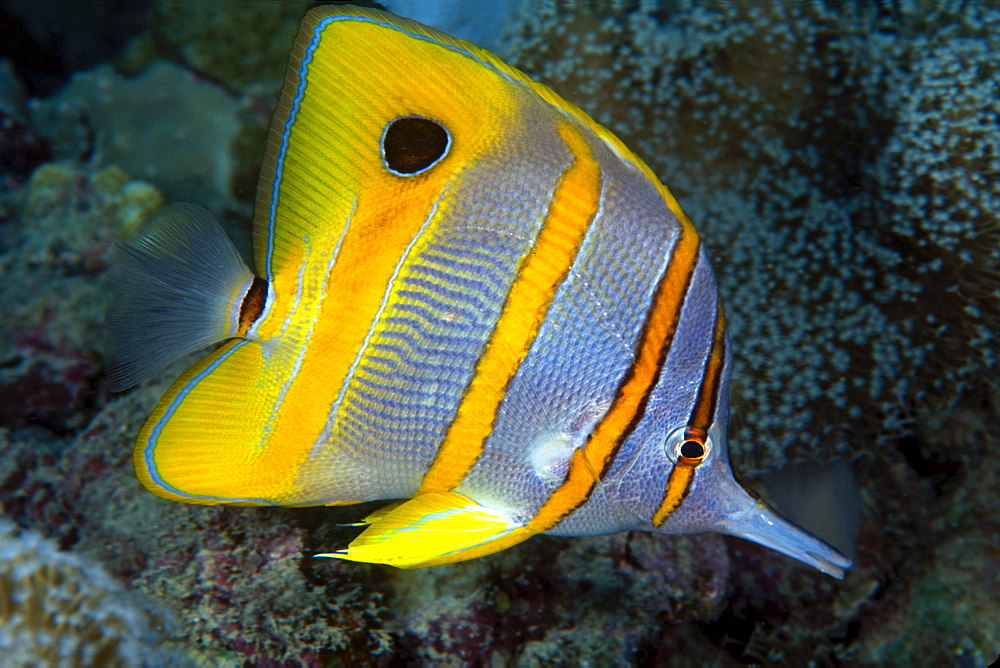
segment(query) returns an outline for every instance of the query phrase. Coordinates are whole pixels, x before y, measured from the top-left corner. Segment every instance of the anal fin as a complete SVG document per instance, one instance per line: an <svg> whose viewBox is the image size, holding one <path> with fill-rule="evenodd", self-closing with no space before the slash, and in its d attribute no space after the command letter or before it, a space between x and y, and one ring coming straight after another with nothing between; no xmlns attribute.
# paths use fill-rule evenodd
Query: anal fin
<svg viewBox="0 0 1000 668"><path fill-rule="evenodd" d="M358 562L379 563L406 569L442 564L474 558L502 550L531 536L527 531L521 536L524 526L506 513L480 505L463 495L453 492L437 492L420 495L412 499L380 509L365 518L364 523L371 525L350 544L346 550L316 555Z"/></svg>

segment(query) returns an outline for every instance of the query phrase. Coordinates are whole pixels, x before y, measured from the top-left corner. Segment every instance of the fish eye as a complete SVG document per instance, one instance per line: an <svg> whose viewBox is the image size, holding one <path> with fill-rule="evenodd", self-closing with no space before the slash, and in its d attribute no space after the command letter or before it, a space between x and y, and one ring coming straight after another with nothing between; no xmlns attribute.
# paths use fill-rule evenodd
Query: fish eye
<svg viewBox="0 0 1000 668"><path fill-rule="evenodd" d="M388 123L382 133L380 149L383 163L388 170L398 176L412 176L422 173L437 163L447 154L450 147L451 137L446 128L438 122L428 118L417 116L406 116L394 119Z"/></svg>
<svg viewBox="0 0 1000 668"><path fill-rule="evenodd" d="M703 444L695 440L685 440L681 442L680 451L681 459L692 460L699 460L703 458L705 454L705 448Z"/></svg>
<svg viewBox="0 0 1000 668"><path fill-rule="evenodd" d="M692 426L685 426L674 430L668 437L665 444L666 454L675 464L683 466L696 466L702 463L707 457L711 449L708 433L703 428Z"/></svg>

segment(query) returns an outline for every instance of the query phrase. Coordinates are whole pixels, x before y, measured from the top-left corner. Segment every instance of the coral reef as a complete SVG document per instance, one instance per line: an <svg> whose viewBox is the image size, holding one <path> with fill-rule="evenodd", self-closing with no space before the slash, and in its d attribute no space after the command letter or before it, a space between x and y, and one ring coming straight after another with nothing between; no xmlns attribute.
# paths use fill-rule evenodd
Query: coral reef
<svg viewBox="0 0 1000 668"><path fill-rule="evenodd" d="M209 665L240 665L243 661L296 665L320 665L338 659L353 666L362 658L384 653L392 644L392 633L383 629L385 588L373 577L377 571L362 571L342 563L311 559L296 512L282 509L238 509L183 506L155 498L139 486L132 470L129 442L135 427L163 389L162 383L145 392L133 392L109 401L84 430L57 442L43 441L33 432L0 430L0 508L21 522L52 537L64 548L100 562L113 574L129 582L130 586L174 612L179 651Z"/></svg>
<svg viewBox="0 0 1000 668"><path fill-rule="evenodd" d="M1000 27L1000 9L995 10L984 27L974 30L961 23L930 37L917 38L910 44L919 55L893 89L893 107L898 111L894 131L880 157L876 174L883 191L875 207L877 224L885 239L899 248L902 262L911 267L920 286L912 286L912 326L925 339L918 387L909 391L918 410L927 407L933 411L963 389L977 387L1000 366L1000 189L1000 139L997 132L1000 117L1000 57L996 47L981 32Z"/></svg>
<svg viewBox="0 0 1000 668"><path fill-rule="evenodd" d="M155 57L170 57L194 72L223 84L232 90L244 90L262 81L278 85L283 77L287 55L301 17L312 4L312 0L291 0L279 3L247 3L236 0L226 0L210 3L179 3L168 0L157 0L152 3L148 24L150 28L131 45L126 60L130 68L139 69Z"/></svg>
<svg viewBox="0 0 1000 668"><path fill-rule="evenodd" d="M713 621L724 605L729 563L724 542L718 535L671 539L638 533L593 538L583 541L558 538L538 538L507 551L476 561L425 570L391 572L392 598L386 603L401 636L397 655L406 661L429 665L548 665L554 663L618 665L628 664L636 655L656 653L662 625Z"/></svg>
<svg viewBox="0 0 1000 668"><path fill-rule="evenodd" d="M876 531L869 530L863 540L886 564L878 589L864 609L868 623L863 625L853 646L846 653L847 658L873 664L925 663L933 659L962 661L969 665L991 665L1000 654L1000 519L997 514L996 490L1000 484L1000 459L996 455L1000 442L1000 389L965 399L960 405L928 422L920 434L903 448L907 464L893 462L885 472L874 466L862 475L869 479L869 504L875 517Z"/></svg>
<svg viewBox="0 0 1000 668"><path fill-rule="evenodd" d="M931 430L929 425L970 413L988 425L996 422L995 384L1000 318L1000 145L995 38L1000 9L989 4L895 5L800 3L677 3L639 10L640 3L574 7L553 3L520 18L502 54L582 106L636 148L675 193L713 252L735 350L731 442L737 471L752 474L798 464L851 460L864 507L855 568L838 591L769 564L773 556L741 543L734 592L723 615L705 630L737 660L789 662L951 660L956 656L987 663L997 655L995 591L971 592L961 584L968 570L991 572L996 552L975 533L995 536L996 503L970 496L997 465L984 454L997 445L997 434L987 432L977 448L954 448L957 433ZM957 564L947 560L965 548Z"/></svg>
<svg viewBox="0 0 1000 668"><path fill-rule="evenodd" d="M149 560L134 583L138 589L157 593L180 604L180 616L187 641L203 655L218 655L220 648L252 662L290 661L319 666L336 657L350 665L362 657L384 654L393 647L393 635L383 629L382 591L377 582L340 563L311 559L304 550L303 531L289 526L289 517L280 514L213 510L199 514L187 537L177 543L175 550L159 550L147 555Z"/></svg>
<svg viewBox="0 0 1000 668"><path fill-rule="evenodd" d="M302 535L286 512L182 507L153 497L140 488L131 467L130 440L170 378L168 371L153 387L109 400L104 390L102 362L105 286L102 276L108 265L112 241L164 201L158 190L113 166L99 169L66 163L50 163L37 168L26 186L14 194L13 218L0 229L7 252L0 256L0 274L6 279L0 302L5 318L0 323L0 508L8 515L57 541L60 547L99 561L114 574L175 610L185 651L209 663L282 660L315 665L341 652L345 659L377 653L389 642L379 623L381 590L337 564L314 562L303 554Z"/></svg>
<svg viewBox="0 0 1000 668"><path fill-rule="evenodd" d="M0 433L5 465L0 467L0 507L27 524L58 538L61 544L99 561L138 590L176 611L178 635L190 655L207 662L285 662L291 665L322 665L336 660L348 665L370 665L389 657L444 666L495 660L543 663L560 656L623 663L637 654L670 654L658 642L664 625L713 622L726 602L731 565L725 540L717 535L674 539L638 533L588 539L541 538L484 559L432 569L408 571L310 558L311 554L347 544L349 530L335 525L358 519L361 510L216 508L179 505L152 497L139 486L131 469L128 439L164 388L166 378L142 391L131 392L109 401L83 431L61 443L44 446L24 432ZM705 642L700 655L713 656L717 649ZM820 580L824 576L809 572L805 577Z"/></svg>
<svg viewBox="0 0 1000 668"><path fill-rule="evenodd" d="M21 532L8 520L0 518L0 652L5 666L71 665L130 666L177 663L178 657L162 648L162 628L171 622L165 614L126 591L99 566L72 554L58 551L53 543L34 531Z"/></svg>
<svg viewBox="0 0 1000 668"><path fill-rule="evenodd" d="M48 163L35 170L26 186L16 195L16 220L0 229L0 246L8 251L0 257L0 272L6 285L0 296L0 308L4 315L0 325L0 426L16 428L34 425L59 432L81 428L97 407L97 389L102 381L103 319L104 295L99 277L110 264L110 249L116 230L124 230L162 203L162 196L148 184L132 179L116 166L95 170L66 163Z"/></svg>
<svg viewBox="0 0 1000 668"><path fill-rule="evenodd" d="M231 197L250 197L267 117L299 10L288 3L219 3L211 8L156 0L148 31L118 63L137 74L123 77L106 66L78 75L55 99L33 102L7 135L0 127L0 154L22 160L0 183L0 510L29 530L20 537L0 527L0 550L32 544L39 567L30 577L60 584L23 590L34 611L57 605L68 592L114 591L86 613L134 612L84 633L121 633L120 643L79 645L80 651L132 652L169 616L170 662L218 665L554 664L685 665L957 662L988 665L1000 651L997 490L1000 398L997 394L998 172L997 7L993 4L859 3L534 3L515 19L502 54L592 112L642 154L675 193L711 248L729 312L735 352L733 451L739 473L760 473L773 499L802 506L786 479L794 477L837 508L839 541L852 542L857 565L838 583L765 548L721 536L663 537L639 534L573 539L542 537L477 561L407 572L310 557L346 545L365 509L266 509L194 507L159 500L141 489L131 468L131 439L169 382L190 359L127 394L107 396L102 377L104 278L111 242L166 199L187 199L231 212L229 226L246 230L245 212ZM0 637L20 613L0 584ZM156 604L139 604L111 579L123 581ZM46 142L62 162L37 165Z"/></svg>
<svg viewBox="0 0 1000 668"><path fill-rule="evenodd" d="M149 66L142 74L126 79L107 64L76 74L57 96L44 100L33 100L30 109L32 124L45 136L52 138L58 159L97 159L101 165L117 164L134 176L153 182L171 200L196 201L213 207L229 203L231 161L229 149L239 127L237 116L239 103L217 86L170 62L158 61ZM170 110L171 123L163 125L166 108Z"/></svg>

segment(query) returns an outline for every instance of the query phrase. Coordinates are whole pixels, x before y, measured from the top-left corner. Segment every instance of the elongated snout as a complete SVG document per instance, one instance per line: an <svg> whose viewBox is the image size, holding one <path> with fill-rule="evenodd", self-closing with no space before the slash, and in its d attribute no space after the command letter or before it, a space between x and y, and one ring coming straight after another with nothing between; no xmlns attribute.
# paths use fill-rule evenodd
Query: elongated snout
<svg viewBox="0 0 1000 668"><path fill-rule="evenodd" d="M744 506L728 513L717 521L717 531L749 540L768 547L816 568L822 572L840 579L844 578L844 572L853 562L838 550L817 536L787 520L763 501L744 493L747 502Z"/></svg>

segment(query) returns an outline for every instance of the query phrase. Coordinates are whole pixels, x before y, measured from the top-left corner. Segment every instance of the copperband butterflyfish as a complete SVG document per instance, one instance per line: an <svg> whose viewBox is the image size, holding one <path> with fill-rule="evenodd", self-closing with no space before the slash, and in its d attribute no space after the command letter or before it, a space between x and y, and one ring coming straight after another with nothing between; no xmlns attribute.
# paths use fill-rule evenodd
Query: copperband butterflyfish
<svg viewBox="0 0 1000 668"><path fill-rule="evenodd" d="M734 481L727 453L728 391L732 354L713 270L698 233L652 171L616 137L572 104L481 48L412 21L372 9L317 7L306 15L297 34L268 137L254 213L252 271L207 210L177 203L154 213L133 238L118 243L112 275L108 354L110 386L119 391L147 379L173 360L222 342L172 383L138 434L133 460L140 483L161 498L196 504L303 506L392 501L364 519L367 527L349 546L328 556L408 568L450 563L494 553L541 533L582 536L637 530L661 533L719 532L749 538L840 578L851 562L834 548L780 516Z"/></svg>

